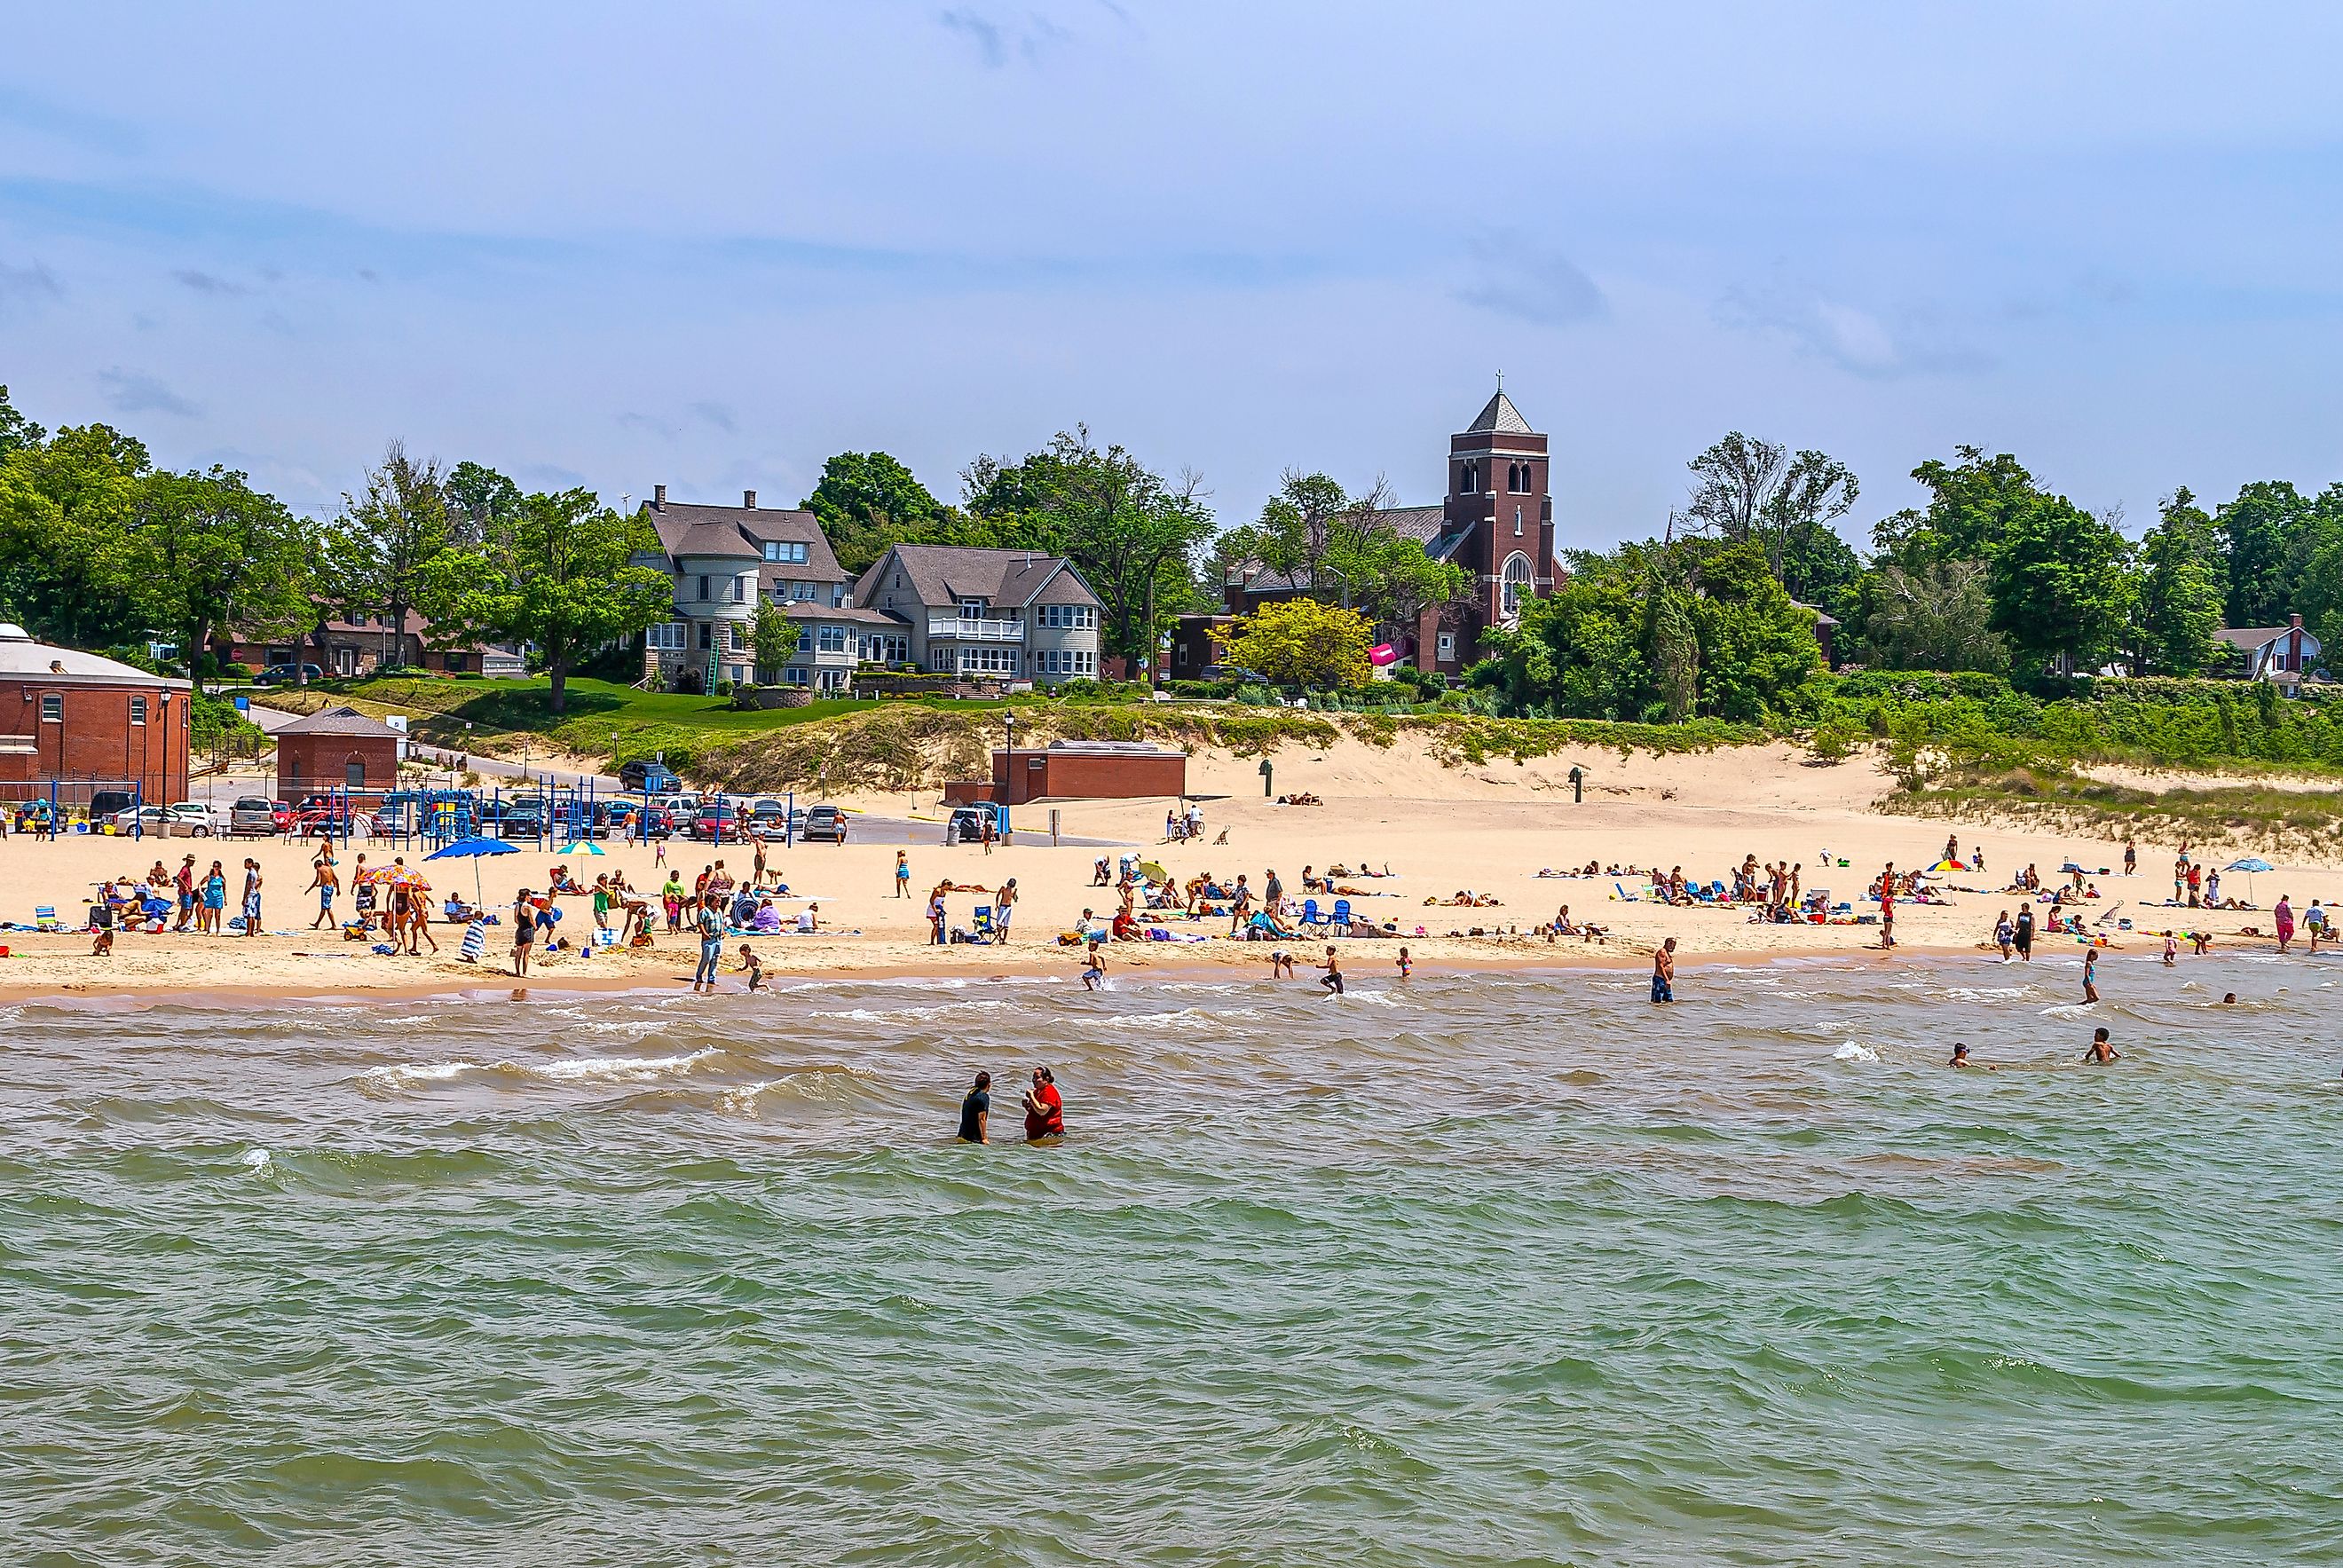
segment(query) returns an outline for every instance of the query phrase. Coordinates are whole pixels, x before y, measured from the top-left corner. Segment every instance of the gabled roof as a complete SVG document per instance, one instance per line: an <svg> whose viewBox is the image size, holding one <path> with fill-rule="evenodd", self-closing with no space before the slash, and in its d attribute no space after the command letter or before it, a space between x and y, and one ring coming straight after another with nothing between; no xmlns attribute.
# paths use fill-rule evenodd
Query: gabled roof
<svg viewBox="0 0 2343 1568"><path fill-rule="evenodd" d="M907 579L907 590L928 607L948 606L970 598L981 598L995 607L1021 607L1036 602L1100 604L1094 594L1065 558L1025 550L898 544L857 582L857 599L867 607L892 588L898 571Z"/></svg>
<svg viewBox="0 0 2343 1568"><path fill-rule="evenodd" d="M2285 627L2240 628L2220 628L2212 634L2216 639L2243 649L2253 650L2268 646L2298 628L2289 625ZM2316 647L2318 640L2305 628L2304 635L2306 647Z"/></svg>
<svg viewBox="0 0 2343 1568"><path fill-rule="evenodd" d="M662 549L671 559L688 556L762 560L765 542L800 542L809 546L805 564L790 563L778 575L805 580L841 580L845 576L814 514L803 510L645 501L640 508L649 518Z"/></svg>
<svg viewBox="0 0 2343 1568"><path fill-rule="evenodd" d="M1506 433L1536 434L1503 390L1499 389L1463 433Z"/></svg>
<svg viewBox="0 0 2343 1568"><path fill-rule="evenodd" d="M398 738L399 732L382 721L369 717L347 705L335 705L285 724L274 732L277 736L292 735L325 735L373 738Z"/></svg>
<svg viewBox="0 0 2343 1568"><path fill-rule="evenodd" d="M900 629L909 622L899 615L861 607L850 606L837 607L803 602L790 602L779 607L789 619L813 622L826 621Z"/></svg>

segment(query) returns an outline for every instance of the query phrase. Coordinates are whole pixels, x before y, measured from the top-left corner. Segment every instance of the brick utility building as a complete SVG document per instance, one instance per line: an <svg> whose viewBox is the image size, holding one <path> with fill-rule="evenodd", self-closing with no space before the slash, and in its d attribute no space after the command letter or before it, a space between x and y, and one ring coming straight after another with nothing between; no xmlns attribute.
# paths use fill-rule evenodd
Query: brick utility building
<svg viewBox="0 0 2343 1568"><path fill-rule="evenodd" d="M277 731L278 798L292 801L307 795L342 791L384 792L395 789L402 735L389 726L347 706L333 706L291 722Z"/></svg>
<svg viewBox="0 0 2343 1568"><path fill-rule="evenodd" d="M991 800L1011 807L1043 799L1119 799L1184 796L1187 755L1145 743L1058 741L1041 749L993 751Z"/></svg>
<svg viewBox="0 0 2343 1568"><path fill-rule="evenodd" d="M0 789L21 799L53 785L95 784L136 785L147 804L167 804L185 799L188 789L190 682L157 676L95 654L36 642L20 626L0 624ZM82 796L66 792L78 805Z"/></svg>

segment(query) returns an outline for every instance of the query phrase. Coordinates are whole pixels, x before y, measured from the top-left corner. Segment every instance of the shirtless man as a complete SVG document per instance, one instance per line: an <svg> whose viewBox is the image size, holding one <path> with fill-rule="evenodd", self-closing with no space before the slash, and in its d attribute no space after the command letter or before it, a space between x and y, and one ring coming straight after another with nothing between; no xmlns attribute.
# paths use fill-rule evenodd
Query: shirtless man
<svg viewBox="0 0 2343 1568"><path fill-rule="evenodd" d="M1344 991L1344 981L1336 950L1331 944L1325 948L1325 960L1318 966L1322 971L1320 982L1328 995L1342 995Z"/></svg>
<svg viewBox="0 0 2343 1568"><path fill-rule="evenodd" d="M1678 940L1671 935L1654 951L1650 999L1653 1003L1673 1002L1674 955Z"/></svg>

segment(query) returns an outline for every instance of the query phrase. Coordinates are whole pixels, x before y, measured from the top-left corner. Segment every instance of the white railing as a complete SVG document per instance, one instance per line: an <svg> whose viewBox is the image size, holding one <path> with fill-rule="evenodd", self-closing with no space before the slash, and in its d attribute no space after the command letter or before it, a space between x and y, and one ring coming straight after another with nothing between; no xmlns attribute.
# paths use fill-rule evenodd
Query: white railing
<svg viewBox="0 0 2343 1568"><path fill-rule="evenodd" d="M1021 643L1023 639L1023 624L1021 620L952 617L930 617L927 635L930 638L946 638L972 640Z"/></svg>

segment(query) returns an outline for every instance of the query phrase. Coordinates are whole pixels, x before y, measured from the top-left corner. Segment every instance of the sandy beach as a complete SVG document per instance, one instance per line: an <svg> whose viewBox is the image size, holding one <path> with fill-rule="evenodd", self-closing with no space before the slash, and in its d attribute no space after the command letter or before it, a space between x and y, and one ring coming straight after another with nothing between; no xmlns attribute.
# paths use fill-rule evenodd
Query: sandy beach
<svg viewBox="0 0 2343 1568"><path fill-rule="evenodd" d="M1057 804L1061 833L1141 849L1182 879L1199 870L1261 884L1272 869L1298 898L1305 868L1391 869L1391 879L1348 879L1357 916L1395 925L1420 968L1644 965L1653 944L1674 935L1686 974L1718 960L1879 956L1877 926L1761 925L1740 908L1680 908L1616 898L1614 878L1541 878L1542 868L1677 866L1700 881L1724 877L1746 855L1799 864L1804 885L1865 908L1859 890L1888 860L1906 869L1937 859L1946 827L1872 809L1888 784L1867 762L1817 768L1786 746L1671 757L1596 755L1445 767L1430 758L1346 741L1322 751L1284 750L1274 758L1278 789L1318 795L1322 806L1280 806L1262 798L1257 759L1199 754L1190 787L1206 800L1202 840L1164 845L1162 800ZM77 920L94 882L196 855L198 873L221 858L235 891L243 857L257 858L266 876L264 936L122 935L110 956L92 958L87 936L1 932L0 991L18 998L121 992L427 993L499 986L507 950L499 930L480 964L458 960L459 928L435 924L440 952L381 957L332 930L311 930L310 846L281 840L67 839L49 843L15 835L0 846L0 918L26 924L44 903ZM847 799L855 809L936 820L936 843L910 847L911 898L895 897L895 847L851 842L770 849L770 868L792 890L784 912L818 903L820 932L749 939L773 975L1073 974L1076 952L1052 943L1089 909L1111 917L1118 895L1092 883L1096 859L1122 851L1049 843L1050 806L1021 808L1013 845L944 847L939 801L928 793ZM2007 874L2031 862L2050 880L2066 859L2121 872L2121 843L1961 826L1965 857L1982 845L1992 874L1946 876L1948 905L1899 905L1898 945L1910 951L1976 952L2005 908ZM549 954L534 967L538 988L591 990L676 984L688 978L695 949L664 934L650 950ZM939 879L991 890L1016 877L1021 901L1008 946L930 946L924 897ZM1109 974L1266 967L1264 946L1226 940L1227 920L1168 920L1169 930L1212 935L1212 941L1113 944ZM2343 895L2343 868L2298 863L2251 879L2262 910L2195 912L2225 949L2257 942L2281 892L2300 907ZM2136 930L2114 934L2117 948L2141 948L2191 913L2164 907L2176 844L2140 844L2138 876L2090 879ZM517 886L543 889L558 857L528 849L478 863L489 906L507 904ZM650 846L618 844L568 863L580 880L621 869L637 889L656 890L665 876ZM674 841L667 859L687 880L719 858L745 876L754 848ZM1611 933L1595 942L1530 935L1564 907ZM1346 967L1365 974L1391 966L1399 941L1353 940L1342 947ZM471 893L473 864L442 861L427 869L437 889ZM362 852L372 866L401 849L360 839L337 850L346 882ZM564 899L566 936L591 927L589 900ZM1496 907L1426 906L1463 890L1498 899ZM956 891L949 904L956 926L989 897ZM1574 804L1566 775L1574 759L1587 773L1584 801ZM2072 940L2045 936L2038 950L2054 954ZM2233 874L2224 890L2243 896L2248 881ZM1288 944L1309 957L1320 937Z"/></svg>

